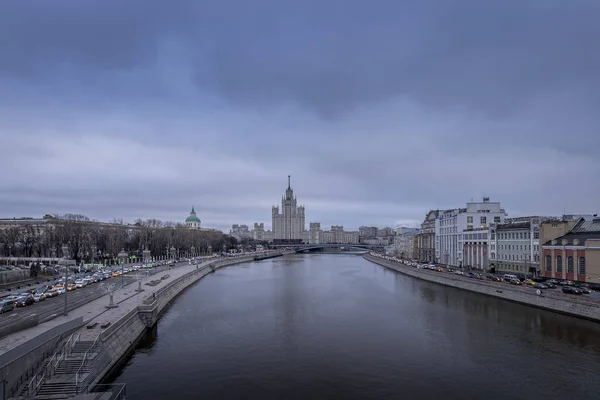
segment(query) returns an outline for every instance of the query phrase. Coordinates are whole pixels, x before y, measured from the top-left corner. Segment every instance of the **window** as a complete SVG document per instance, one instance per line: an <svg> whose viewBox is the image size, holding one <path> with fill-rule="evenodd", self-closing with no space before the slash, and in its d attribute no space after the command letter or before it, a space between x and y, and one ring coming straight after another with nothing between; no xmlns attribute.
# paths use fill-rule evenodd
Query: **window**
<svg viewBox="0 0 600 400"><path fill-rule="evenodd" d="M496 223L500 223L501 221L500 217L499 216L495 216L494 218L494 222Z"/></svg>
<svg viewBox="0 0 600 400"><path fill-rule="evenodd" d="M480 217L480 223L483 225L487 223L487 219L484 215L484 217Z"/></svg>
<svg viewBox="0 0 600 400"><path fill-rule="evenodd" d="M491 252L491 259L495 259L495 253L493 252Z"/></svg>
<svg viewBox="0 0 600 400"><path fill-rule="evenodd" d="M536 229L533 233L533 238L535 239L539 239L539 231L537 230Z"/></svg>
<svg viewBox="0 0 600 400"><path fill-rule="evenodd" d="M556 259L556 272L558 273L562 273L562 256L557 256Z"/></svg>
<svg viewBox="0 0 600 400"><path fill-rule="evenodd" d="M581 257L579 258L578 273L580 275L585 275L586 273L586 262L585 257Z"/></svg>
<svg viewBox="0 0 600 400"><path fill-rule="evenodd" d="M472 225L473 221L473 217L472 216L468 216L467 219L467 223L471 223Z"/></svg>
<svg viewBox="0 0 600 400"><path fill-rule="evenodd" d="M568 256L567 259L567 273L570 274L574 274L574 261L572 256Z"/></svg>
<svg viewBox="0 0 600 400"><path fill-rule="evenodd" d="M547 272L551 272L552 268L551 267L551 257L552 256L548 255L546 256L545 269Z"/></svg>
<svg viewBox="0 0 600 400"><path fill-rule="evenodd" d="M491 240L495 240L496 236L496 234L495 233L491 233Z"/></svg>

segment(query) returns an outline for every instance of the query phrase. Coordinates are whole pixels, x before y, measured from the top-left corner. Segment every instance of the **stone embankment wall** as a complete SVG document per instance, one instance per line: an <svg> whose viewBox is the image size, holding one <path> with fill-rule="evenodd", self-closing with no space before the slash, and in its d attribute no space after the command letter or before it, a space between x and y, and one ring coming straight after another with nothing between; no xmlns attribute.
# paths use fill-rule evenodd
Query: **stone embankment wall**
<svg viewBox="0 0 600 400"><path fill-rule="evenodd" d="M524 291L517 287L506 284L500 285L489 282L478 280L472 280L450 274L422 270L402 264L372 256L367 254L363 257L367 260L393 270L419 279L490 296L564 314L600 322L600 305L593 301L587 301L575 296L563 296L559 298L554 296L537 295L535 290Z"/></svg>
<svg viewBox="0 0 600 400"><path fill-rule="evenodd" d="M236 258L212 260L197 266L198 268L179 278L167 283L161 288L155 292L155 296L149 295L143 300L143 304L133 309L117 321L114 322L101 333L99 339L103 348L107 352L111 362L107 364L92 383L92 385L97 384L115 368L125 356L127 356L147 328L151 328L158 320L160 315L175 297L198 280L222 267L253 261L253 256Z"/></svg>

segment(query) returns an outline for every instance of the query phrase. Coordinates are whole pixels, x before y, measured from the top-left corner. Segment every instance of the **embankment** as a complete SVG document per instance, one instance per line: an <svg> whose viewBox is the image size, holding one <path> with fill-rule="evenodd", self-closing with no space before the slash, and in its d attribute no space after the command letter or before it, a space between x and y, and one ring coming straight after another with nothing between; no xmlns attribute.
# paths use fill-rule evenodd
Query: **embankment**
<svg viewBox="0 0 600 400"><path fill-rule="evenodd" d="M115 321L100 334L99 340L110 361L98 373L91 383L91 387L100 382L104 377L108 376L133 349L135 345L146 329L152 328L157 322L160 315L174 298L203 277L223 267L253 261L253 256L210 261L200 265L194 270L179 278L174 280L155 292L155 296L149 295L143 299L142 304L133 309L117 321Z"/></svg>
<svg viewBox="0 0 600 400"><path fill-rule="evenodd" d="M388 260L366 254L364 259L409 276L427 281L502 299L551 311L584 319L600 322L600 305L594 301L572 296L568 297L544 291L541 295L537 295L535 290L523 290L519 287L503 284L477 280L472 280L446 273L441 273L421 270Z"/></svg>

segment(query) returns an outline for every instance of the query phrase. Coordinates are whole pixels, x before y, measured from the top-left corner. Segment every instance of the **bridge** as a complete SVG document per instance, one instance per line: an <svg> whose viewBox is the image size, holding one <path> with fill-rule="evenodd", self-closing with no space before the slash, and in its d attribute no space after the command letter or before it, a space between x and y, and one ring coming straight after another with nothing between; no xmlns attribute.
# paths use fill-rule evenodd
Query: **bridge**
<svg viewBox="0 0 600 400"><path fill-rule="evenodd" d="M270 247L279 248L289 248L293 249L296 253L307 252L317 250L337 249L360 250L366 251L370 250L381 249L385 246L376 245L360 244L333 244L329 243L327 244L285 244L273 245Z"/></svg>

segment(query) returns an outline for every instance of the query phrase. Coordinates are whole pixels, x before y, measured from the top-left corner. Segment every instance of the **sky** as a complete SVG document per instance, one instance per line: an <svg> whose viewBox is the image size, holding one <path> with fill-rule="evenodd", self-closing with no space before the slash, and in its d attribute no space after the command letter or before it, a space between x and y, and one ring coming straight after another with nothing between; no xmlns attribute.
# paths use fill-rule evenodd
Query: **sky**
<svg viewBox="0 0 600 400"><path fill-rule="evenodd" d="M46 214L80 213L99 220L150 218L183 222L193 205L204 226L227 230L233 224L271 223L271 206L280 203L289 175L299 203L306 206L306 222L344 225L348 231L362 226L418 226L429 209L464 207L466 202L487 196L501 203L510 216L598 212L600 150L600 2L596 0L411 1L391 0L255 0L251 1L61 0L44 1L2 0L0 10L0 217L40 217Z"/></svg>

